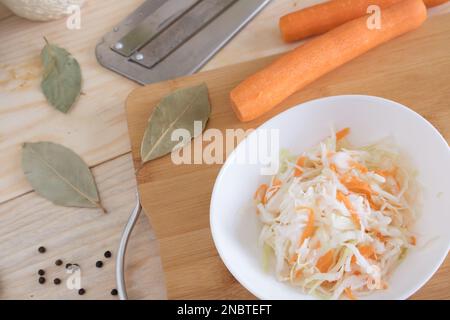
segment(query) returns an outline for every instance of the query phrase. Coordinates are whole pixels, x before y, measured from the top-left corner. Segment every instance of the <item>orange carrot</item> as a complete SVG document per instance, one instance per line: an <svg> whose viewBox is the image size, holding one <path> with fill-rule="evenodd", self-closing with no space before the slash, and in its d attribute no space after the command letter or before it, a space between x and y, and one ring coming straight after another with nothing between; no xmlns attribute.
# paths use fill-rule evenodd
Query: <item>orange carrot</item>
<svg viewBox="0 0 450 320"><path fill-rule="evenodd" d="M374 172L379 175L385 178L389 175L389 171L380 169L375 169Z"/></svg>
<svg viewBox="0 0 450 320"><path fill-rule="evenodd" d="M368 183L362 180L361 180L355 176L352 176L344 175L340 181L349 191L355 192L353 193L358 193L366 195L367 197L371 196L372 192L372 191Z"/></svg>
<svg viewBox="0 0 450 320"><path fill-rule="evenodd" d="M297 167L302 167L304 166L306 159L304 156L300 156L302 157L299 157L296 163L297 168L296 166L294 173L294 176L297 177L301 176L303 173L303 171L299 168Z"/></svg>
<svg viewBox="0 0 450 320"><path fill-rule="evenodd" d="M395 166L393 169L389 170L378 169L374 170L375 173L386 178L390 176L395 177L397 170L397 169Z"/></svg>
<svg viewBox="0 0 450 320"><path fill-rule="evenodd" d="M341 191L337 191L336 197L339 201L343 202L345 206L349 211L351 215L351 218L354 224L359 228L360 226L360 220L358 215L355 211L350 201L347 196L342 193Z"/></svg>
<svg viewBox="0 0 450 320"><path fill-rule="evenodd" d="M316 264L316 266L319 270L321 273L325 273L329 270L332 265L334 261L334 249L330 249L327 253L319 258Z"/></svg>
<svg viewBox="0 0 450 320"><path fill-rule="evenodd" d="M379 175L385 177L383 178L391 177L395 178L397 174L399 168L395 167L389 170L378 169L374 170L375 173Z"/></svg>
<svg viewBox="0 0 450 320"><path fill-rule="evenodd" d="M282 182L280 179L276 178L273 180L272 187L277 187L281 186Z"/></svg>
<svg viewBox="0 0 450 320"><path fill-rule="evenodd" d="M298 246L301 246L303 243L305 239L309 238L313 235L315 230L314 223L314 211L310 208L305 207L301 207L301 209L305 209L309 211L308 218L308 220L301 237L300 238L298 244Z"/></svg>
<svg viewBox="0 0 450 320"><path fill-rule="evenodd" d="M369 6L376 5L382 9L387 8L403 0L333 0L296 11L286 15L280 18L279 25L282 37L285 42L294 42L312 36L322 34L347 22L354 19L365 16L368 12ZM424 0L425 6L430 7L439 5L449 0Z"/></svg>
<svg viewBox="0 0 450 320"><path fill-rule="evenodd" d="M337 169L335 165L336 164L330 164L330 168L333 172L337 173Z"/></svg>
<svg viewBox="0 0 450 320"><path fill-rule="evenodd" d="M417 241L415 236L411 236L410 239L410 244L414 246L417 244Z"/></svg>
<svg viewBox="0 0 450 320"><path fill-rule="evenodd" d="M355 296L354 296L350 287L346 288L345 287L344 291L349 299L352 300L357 300Z"/></svg>
<svg viewBox="0 0 450 320"><path fill-rule="evenodd" d="M429 8L432 7L440 5L445 3L449 1L447 0L424 0L425 5Z"/></svg>
<svg viewBox="0 0 450 320"><path fill-rule="evenodd" d="M274 178L272 184L270 188L265 189L263 198L262 198L261 202L264 204L266 204L275 194L278 191L282 184L282 181L277 178ZM269 190L269 196L268 198L267 193Z"/></svg>
<svg viewBox="0 0 450 320"><path fill-rule="evenodd" d="M295 253L290 259L289 262L290 265L294 264L297 260L298 258L298 254Z"/></svg>
<svg viewBox="0 0 450 320"><path fill-rule="evenodd" d="M265 197L268 187L268 185L266 184L261 184L256 191L254 195L254 199L264 204L265 204L266 196Z"/></svg>
<svg viewBox="0 0 450 320"><path fill-rule="evenodd" d="M295 275L295 279L299 279L303 274L303 271L301 270L297 270L299 271L296 271Z"/></svg>
<svg viewBox="0 0 450 320"><path fill-rule="evenodd" d="M374 247L370 245L358 245L357 247L361 255L367 259L373 259L371 258L377 259L377 256ZM356 260L355 256L352 256L351 262L355 264Z"/></svg>
<svg viewBox="0 0 450 320"><path fill-rule="evenodd" d="M388 237L381 234L381 233L377 231L376 230L375 235L380 241L384 243L388 241Z"/></svg>
<svg viewBox="0 0 450 320"><path fill-rule="evenodd" d="M341 130L336 133L336 140L340 140L346 137L350 132L350 128L347 127Z"/></svg>
<svg viewBox="0 0 450 320"><path fill-rule="evenodd" d="M384 177L385 179L392 178L398 190L400 190L400 184L396 176L397 174L397 168L396 167L390 170L383 170L379 169L375 170L375 173L379 175Z"/></svg>
<svg viewBox="0 0 450 320"><path fill-rule="evenodd" d="M405 0L384 10L381 19L381 29L368 29L366 16L346 23L312 40L279 58L267 67L246 79L230 92L232 106L238 118L242 121L251 121L269 111L288 97L320 77L377 46L418 27L426 20L426 8L421 0Z"/></svg>
<svg viewBox="0 0 450 320"><path fill-rule="evenodd" d="M365 195L372 209L378 210L380 209L379 205L375 204L372 198L372 194L374 193L367 182L363 181L358 178L354 176L345 176L339 181L350 191L356 193Z"/></svg>
<svg viewBox="0 0 450 320"><path fill-rule="evenodd" d="M358 249L363 256L367 258L376 257L376 255L374 247L370 245L360 245L359 244Z"/></svg>

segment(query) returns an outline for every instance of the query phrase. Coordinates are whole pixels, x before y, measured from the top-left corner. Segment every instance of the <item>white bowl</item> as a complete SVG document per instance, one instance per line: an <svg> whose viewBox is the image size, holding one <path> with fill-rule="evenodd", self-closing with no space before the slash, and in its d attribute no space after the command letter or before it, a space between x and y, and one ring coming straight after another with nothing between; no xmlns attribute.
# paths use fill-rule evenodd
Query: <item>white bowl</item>
<svg viewBox="0 0 450 320"><path fill-rule="evenodd" d="M261 226L255 214L241 209L248 206L258 185L268 181L269 177L260 175L261 164L239 164L236 160L245 153L249 145L254 144L257 131L263 129L280 129L280 148L287 148L295 153L299 153L316 144L329 134L331 125L337 129L351 127L349 139L354 145L365 145L388 136L393 136L397 144L410 159L412 164L419 172L418 181L422 186L423 198L420 217L415 224L414 230L418 235L418 246L409 252L406 258L393 273L389 281L390 288L366 296L370 299L406 299L426 283L444 260L449 250L450 238L450 152L448 144L435 128L421 116L403 105L382 98L358 95L345 95L325 98L307 102L292 108L271 119L246 138L246 144L242 143L231 154L222 168L217 178L212 195L210 211L210 221L213 239L220 256L231 273L243 286L260 299L315 299L297 288L277 281L273 273L264 271L261 262L261 250L257 243Z"/></svg>

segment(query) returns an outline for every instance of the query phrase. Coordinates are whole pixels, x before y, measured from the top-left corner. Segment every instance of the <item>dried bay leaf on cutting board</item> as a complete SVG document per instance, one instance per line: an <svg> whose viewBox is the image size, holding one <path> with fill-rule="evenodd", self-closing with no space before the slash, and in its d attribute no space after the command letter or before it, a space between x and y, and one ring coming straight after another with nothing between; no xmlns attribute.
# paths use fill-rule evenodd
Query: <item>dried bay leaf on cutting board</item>
<svg viewBox="0 0 450 320"><path fill-rule="evenodd" d="M199 135L200 133L194 132L194 121L202 121L202 131L204 130L210 115L211 109L208 93L208 89L205 83L199 85L186 88L179 89L164 97L152 112L141 145L141 154L142 164L175 151L174 148L180 141L172 141L171 136L173 131L177 129L185 129L189 131L192 138L195 138L194 134Z"/></svg>
<svg viewBox="0 0 450 320"><path fill-rule="evenodd" d="M93 176L89 168L83 160L75 153L71 150L61 145L49 142L40 142L36 143L24 143L22 151L22 168L29 182L37 193L55 204L70 207L100 208L106 212L101 203Z"/></svg>
<svg viewBox="0 0 450 320"><path fill-rule="evenodd" d="M44 66L44 71L41 84L41 88L48 102L58 110L64 113L67 113L76 101L80 95L82 78L81 69L76 59L66 50L50 43L46 39L46 44L41 53L41 59Z"/></svg>

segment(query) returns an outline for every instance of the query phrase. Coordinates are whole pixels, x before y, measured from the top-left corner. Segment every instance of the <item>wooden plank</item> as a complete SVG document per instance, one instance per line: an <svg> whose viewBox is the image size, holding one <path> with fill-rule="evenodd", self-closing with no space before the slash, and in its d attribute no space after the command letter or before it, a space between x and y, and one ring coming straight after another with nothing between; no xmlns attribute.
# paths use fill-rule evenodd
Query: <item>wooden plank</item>
<svg viewBox="0 0 450 320"><path fill-rule="evenodd" d="M116 287L115 280L115 256L121 233L134 205L136 184L130 155L126 155L94 168L93 173L96 178L101 196L109 212L105 214L98 210L57 207L33 192L0 205L1 222L0 227L0 262L1 282L0 299L118 299L110 295L110 290ZM160 262L158 243L145 215L142 214L133 232L128 248L126 262L126 278L129 297L133 299L165 299L165 285ZM66 263L78 263L81 267L81 277L82 285L87 291L86 295L80 297L76 292L67 288L65 282L69 276L63 267L58 267L53 263L57 259L62 259ZM45 270L47 282L43 285L38 284L37 272L40 268ZM103 257L104 250L112 250L113 256L110 260ZM96 260L101 260L105 263L102 269L95 268ZM52 283L55 277L61 278L64 282L58 286ZM42 245L48 249L45 254L38 253L37 248Z"/></svg>
<svg viewBox="0 0 450 320"><path fill-rule="evenodd" d="M344 94L365 94L385 97L403 103L421 114L436 126L448 141L450 137L450 110L447 105L450 98L450 19L448 15L431 18L421 28L375 49L320 79L288 99L277 108L262 118L246 124L239 123L231 110L228 95L231 89L246 77L274 59L266 58L152 85L135 90L126 102L133 157L136 168L140 166L139 146L143 133L153 106L165 95L174 89L204 82L208 85L212 107L212 113L207 127L221 129L255 127L280 112L298 103L325 96ZM138 174L138 182L143 205L149 214L157 236L160 242L169 298L227 298L231 287L238 293L233 297L247 298L251 297L247 292L238 290L237 284L221 263L210 237L209 226L209 201L213 184L220 166L216 165L174 165L168 156L153 161L143 167ZM446 283L446 290L430 290L423 293L426 297L449 298L449 272L441 274L440 282ZM198 282L199 273L204 281ZM213 269L204 267L213 264ZM426 59L422 52L427 52Z"/></svg>

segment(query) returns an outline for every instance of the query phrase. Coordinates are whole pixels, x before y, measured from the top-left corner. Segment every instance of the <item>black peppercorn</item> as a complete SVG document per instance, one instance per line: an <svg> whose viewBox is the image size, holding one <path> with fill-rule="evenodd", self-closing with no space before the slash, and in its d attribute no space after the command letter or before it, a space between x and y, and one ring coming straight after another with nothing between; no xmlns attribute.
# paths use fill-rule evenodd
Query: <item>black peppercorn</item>
<svg viewBox="0 0 450 320"><path fill-rule="evenodd" d="M97 261L96 264L97 269L98 268L102 268L103 266L103 262L101 261Z"/></svg>
<svg viewBox="0 0 450 320"><path fill-rule="evenodd" d="M70 269L72 266L72 264L71 263L67 263L65 267L66 269Z"/></svg>
<svg viewBox="0 0 450 320"><path fill-rule="evenodd" d="M55 285L57 285L61 284L61 280L59 278L55 278L53 282L54 282Z"/></svg>
<svg viewBox="0 0 450 320"><path fill-rule="evenodd" d="M60 259L59 259L55 261L55 265L57 266L61 266L63 263L64 262Z"/></svg>
<svg viewBox="0 0 450 320"><path fill-rule="evenodd" d="M38 248L39 253L45 253L46 252L46 248L42 246Z"/></svg>
<svg viewBox="0 0 450 320"><path fill-rule="evenodd" d="M107 251L104 253L104 257L107 258L111 258L112 254L111 251Z"/></svg>
<svg viewBox="0 0 450 320"><path fill-rule="evenodd" d="M116 296L118 293L117 289L112 289L111 291L111 295Z"/></svg>
<svg viewBox="0 0 450 320"><path fill-rule="evenodd" d="M87 291L83 288L82 288L78 290L78 294L80 295L84 295L86 292Z"/></svg>
<svg viewBox="0 0 450 320"><path fill-rule="evenodd" d="M42 276L45 275L45 271L43 269L39 269L41 270L38 270L38 275Z"/></svg>
<svg viewBox="0 0 450 320"><path fill-rule="evenodd" d="M46 281L47 280L43 277L39 277L39 280L38 280L40 284L44 284Z"/></svg>

